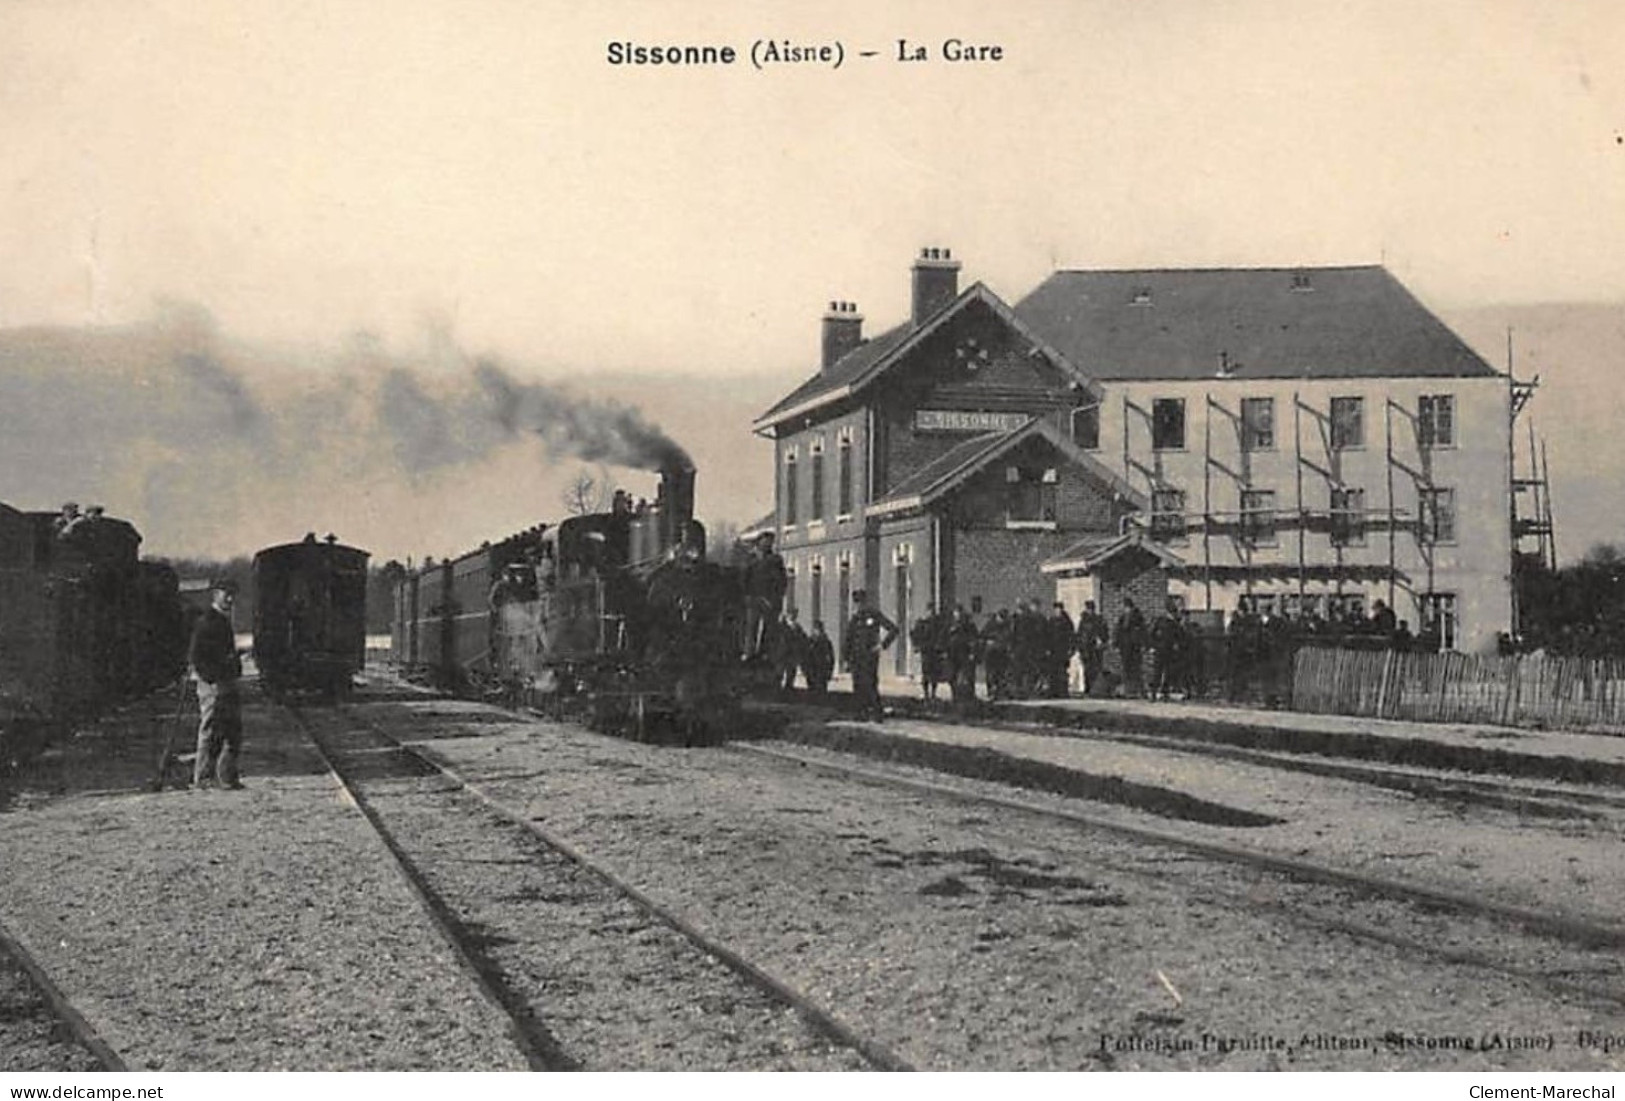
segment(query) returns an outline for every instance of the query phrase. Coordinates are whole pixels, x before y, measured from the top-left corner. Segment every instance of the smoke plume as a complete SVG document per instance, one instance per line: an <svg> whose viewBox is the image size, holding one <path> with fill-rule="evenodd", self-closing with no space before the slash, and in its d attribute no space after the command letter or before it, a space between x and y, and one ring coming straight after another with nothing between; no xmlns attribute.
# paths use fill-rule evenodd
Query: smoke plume
<svg viewBox="0 0 1625 1101"><path fill-rule="evenodd" d="M572 392L563 385L526 379L518 369L467 355L442 335L417 355L389 351L363 335L339 351L282 350L251 346L223 335L205 310L170 303L148 324L116 328L0 330L0 501L26 509L49 508L66 499L105 504L110 513L131 519L165 550L238 554L319 528L356 535L362 525L420 530L419 512L463 532L465 546L477 534L465 512L473 500L504 492L520 503L522 525L552 516L558 491L578 462L648 470L692 464L684 450L634 406Z"/></svg>

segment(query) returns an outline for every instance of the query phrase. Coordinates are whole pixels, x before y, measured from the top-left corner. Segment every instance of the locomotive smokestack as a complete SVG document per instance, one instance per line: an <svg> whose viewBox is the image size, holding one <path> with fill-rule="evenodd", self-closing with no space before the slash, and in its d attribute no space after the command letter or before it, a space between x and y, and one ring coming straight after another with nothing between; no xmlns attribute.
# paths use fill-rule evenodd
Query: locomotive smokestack
<svg viewBox="0 0 1625 1101"><path fill-rule="evenodd" d="M664 467L658 492L660 548L663 552L677 545L694 513L696 471L693 466L685 463L673 462Z"/></svg>

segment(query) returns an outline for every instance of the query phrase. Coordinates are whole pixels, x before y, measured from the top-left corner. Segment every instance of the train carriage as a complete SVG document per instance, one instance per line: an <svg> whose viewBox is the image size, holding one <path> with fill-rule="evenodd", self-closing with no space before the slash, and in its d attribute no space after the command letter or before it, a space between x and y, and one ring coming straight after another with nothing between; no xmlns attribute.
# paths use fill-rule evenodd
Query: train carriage
<svg viewBox="0 0 1625 1101"><path fill-rule="evenodd" d="M106 516L96 507L80 516L76 506L59 512L25 512L0 503L0 765L22 758L53 729L82 719L114 703L159 686L177 676L184 659L184 641L178 629L180 613L173 572L165 565L139 561L140 534L129 523Z"/></svg>
<svg viewBox="0 0 1625 1101"><path fill-rule="evenodd" d="M263 549L254 558L255 613L253 633L255 661L263 683L272 691L313 690L336 696L348 693L354 675L364 667L366 638L366 593L368 552L336 543L334 536L319 542L313 535L300 542Z"/></svg>

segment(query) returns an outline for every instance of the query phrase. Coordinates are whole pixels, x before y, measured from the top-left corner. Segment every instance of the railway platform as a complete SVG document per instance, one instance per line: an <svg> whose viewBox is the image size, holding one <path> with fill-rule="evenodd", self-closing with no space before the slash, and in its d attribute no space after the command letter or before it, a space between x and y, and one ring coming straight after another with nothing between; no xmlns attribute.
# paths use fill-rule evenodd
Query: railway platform
<svg viewBox="0 0 1625 1101"><path fill-rule="evenodd" d="M1208 702L1070 698L982 701L973 714L983 720L1152 736L1255 751L1500 776L1625 788L1625 734L1388 720L1248 707ZM882 678L882 693L889 708L899 715L930 715L917 683L901 678ZM834 680L831 691L837 695L851 691L848 677ZM954 714L948 705L938 704L945 716Z"/></svg>

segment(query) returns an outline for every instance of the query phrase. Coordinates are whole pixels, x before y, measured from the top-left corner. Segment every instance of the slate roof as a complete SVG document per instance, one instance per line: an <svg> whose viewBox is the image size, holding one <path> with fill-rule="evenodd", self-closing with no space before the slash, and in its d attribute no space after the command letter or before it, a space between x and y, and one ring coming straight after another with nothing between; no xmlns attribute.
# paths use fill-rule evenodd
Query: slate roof
<svg viewBox="0 0 1625 1101"><path fill-rule="evenodd" d="M857 381L875 364L903 342L916 328L910 321L898 326L877 337L867 340L835 363L830 369L818 372L778 402L758 419L764 420L828 392Z"/></svg>
<svg viewBox="0 0 1625 1101"><path fill-rule="evenodd" d="M826 370L821 370L756 419L756 427L761 428L782 418L785 413L804 405L815 407L862 386L881 374L893 363L970 301L980 301L1035 343L1060 369L1076 377L1086 388L1095 389L1093 383L1062 360L1060 353L1039 335L1029 330L1004 301L978 281L916 325L911 320L861 344Z"/></svg>
<svg viewBox="0 0 1625 1101"><path fill-rule="evenodd" d="M1381 266L1313 268L1057 271L1015 306L1015 313L1087 376L1102 380L1200 379L1217 376L1222 352L1237 378L1480 377L1498 374Z"/></svg>
<svg viewBox="0 0 1625 1101"><path fill-rule="evenodd" d="M1006 432L988 433L963 442L906 477L879 500L866 507L866 514L883 514L925 505L955 489L989 463L1019 444L1035 436L1044 437L1070 461L1088 471L1124 500L1143 511L1147 506L1146 497L1094 456L1077 447L1048 420L1033 419L1023 426Z"/></svg>

